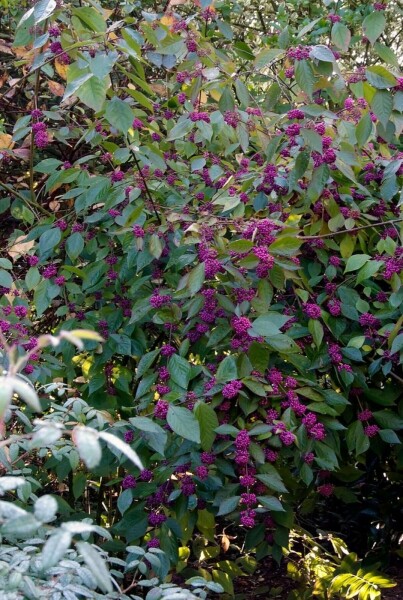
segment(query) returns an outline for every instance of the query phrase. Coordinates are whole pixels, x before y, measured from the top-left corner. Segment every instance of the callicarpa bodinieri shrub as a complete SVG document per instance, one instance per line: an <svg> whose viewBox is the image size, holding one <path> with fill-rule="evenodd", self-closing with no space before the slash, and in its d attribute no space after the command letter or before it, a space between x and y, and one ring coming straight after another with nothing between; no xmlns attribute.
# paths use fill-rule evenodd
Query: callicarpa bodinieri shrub
<svg viewBox="0 0 403 600"><path fill-rule="evenodd" d="M248 2L174 2L165 4L38 1L23 15L14 10L12 44L6 45L11 76L2 82L1 106L7 113L2 132L0 209L9 233L0 263L1 331L17 350L35 348L37 331L97 330L105 342L87 341L78 359L67 341L55 348L57 359L42 352L32 353L24 374L39 386L60 378L92 407L105 413L118 433L140 457L144 468L117 469L112 459L103 459L87 477L99 482L95 511L114 537L115 551L126 544L163 549L178 580L198 571L232 593L232 577L253 571L254 557L280 560L295 522L316 529L344 511L357 515L370 497L378 527L364 529L365 543L399 539L394 514L403 508L394 483L401 478L403 303L402 270L403 76L399 70L397 3L272 2L262 8ZM83 467L62 459L46 462L49 478L68 479L77 502L84 495ZM243 550L236 560L226 552L232 543Z"/></svg>

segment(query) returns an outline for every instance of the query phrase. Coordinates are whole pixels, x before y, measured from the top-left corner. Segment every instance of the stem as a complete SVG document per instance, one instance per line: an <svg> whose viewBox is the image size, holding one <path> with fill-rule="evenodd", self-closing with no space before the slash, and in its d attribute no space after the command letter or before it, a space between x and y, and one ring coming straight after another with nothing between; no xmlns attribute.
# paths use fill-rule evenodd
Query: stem
<svg viewBox="0 0 403 600"><path fill-rule="evenodd" d="M349 230L346 230L324 234L313 236L298 236L297 235L298 239L307 240L326 238L332 237L336 235L344 234L348 233L352 233L369 228L377 227L381 226L385 226L403 221L400 217L399 219L395 219L383 222L374 223L356 227Z"/></svg>
<svg viewBox="0 0 403 600"><path fill-rule="evenodd" d="M128 146L135 162L136 168L144 184L147 196L152 206L157 219L159 224L161 224L161 219L156 207L156 205L153 199L149 188L146 180L141 170L140 164L134 150L129 146Z"/></svg>
<svg viewBox="0 0 403 600"><path fill-rule="evenodd" d="M15 190L10 186L0 181L0 186L9 193L20 199L23 202L29 207L35 207L39 211L44 214L48 216L53 216L53 214L34 200L28 200L21 194Z"/></svg>
<svg viewBox="0 0 403 600"><path fill-rule="evenodd" d="M31 202L36 200L34 189L34 153L35 149L34 138L34 132L32 128L31 132L30 149L29 181L29 186L31 198ZM34 100L34 108L37 109L38 105L38 99L40 83L40 68L36 71L35 78L35 84L33 102Z"/></svg>

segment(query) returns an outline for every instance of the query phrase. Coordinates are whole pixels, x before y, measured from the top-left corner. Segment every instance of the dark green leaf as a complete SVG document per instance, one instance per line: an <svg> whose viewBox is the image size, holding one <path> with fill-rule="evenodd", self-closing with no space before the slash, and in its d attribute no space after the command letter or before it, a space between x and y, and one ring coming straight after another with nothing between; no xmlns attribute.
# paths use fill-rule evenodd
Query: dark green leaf
<svg viewBox="0 0 403 600"><path fill-rule="evenodd" d="M105 116L109 123L119 131L124 132L122 133L127 134L128 130L131 128L134 116L132 110L127 102L122 101L116 96L114 96L111 101L108 102L106 107Z"/></svg>
<svg viewBox="0 0 403 600"><path fill-rule="evenodd" d="M356 136L357 142L359 147L362 148L368 140L372 132L373 124L369 113L365 113L358 123L356 129Z"/></svg>
<svg viewBox="0 0 403 600"><path fill-rule="evenodd" d="M371 101L371 107L373 111L378 118L381 123L386 127L387 123L392 112L393 104L393 98L390 92L383 90L377 90Z"/></svg>
<svg viewBox="0 0 403 600"><path fill-rule="evenodd" d="M186 360L177 354L174 354L170 359L168 364L169 368L170 376L173 381L183 389L187 389L189 383L191 372L191 367L187 360Z"/></svg>
<svg viewBox="0 0 403 600"><path fill-rule="evenodd" d="M363 24L363 30L364 34L373 45L377 40L384 30L386 25L386 20L383 11L373 11L364 19Z"/></svg>
<svg viewBox="0 0 403 600"><path fill-rule="evenodd" d="M196 405L195 414L200 426L200 430L201 446L204 451L210 451L216 436L215 429L219 426L219 422L216 413L212 407L205 403L201 402Z"/></svg>
<svg viewBox="0 0 403 600"><path fill-rule="evenodd" d="M296 61L295 72L295 77L298 84L301 90L307 93L310 99L312 99L314 89L315 79L314 73L311 64L306 60L302 60L300 61Z"/></svg>
<svg viewBox="0 0 403 600"><path fill-rule="evenodd" d="M337 22L333 24L331 32L331 38L336 47L340 49L344 52L347 52L350 44L351 38L351 33L349 29L341 22Z"/></svg>
<svg viewBox="0 0 403 600"><path fill-rule="evenodd" d="M186 439L200 444L200 429L199 422L191 411L186 408L170 405L167 416L167 421L172 430L178 435Z"/></svg>

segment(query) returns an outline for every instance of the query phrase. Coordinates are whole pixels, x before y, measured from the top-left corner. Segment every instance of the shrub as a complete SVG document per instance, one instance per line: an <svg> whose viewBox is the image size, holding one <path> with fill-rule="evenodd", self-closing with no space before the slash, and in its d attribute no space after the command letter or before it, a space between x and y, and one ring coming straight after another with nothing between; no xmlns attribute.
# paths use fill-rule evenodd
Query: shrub
<svg viewBox="0 0 403 600"><path fill-rule="evenodd" d="M269 555L280 561L296 519L341 502L354 505L366 501L363 491L369 481L401 470L402 253L400 244L402 159L401 144L402 83L393 46L395 4L356 7L347 4L326 15L323 7L313 7L315 19L296 3L280 7L275 21L256 39L254 16L244 17L247 32L242 40L228 4L178 7L178 12L156 13L127 4L102 13L94 6L71 3L62 8L51 0L42 0L25 14L16 29L13 53L35 42L36 56L22 52L26 74L6 92L9 99L20 85L31 103L24 102L3 158L12 183L0 183L8 195L0 205L21 223L10 237L10 258L2 258L0 281L3 289L1 329L17 353L24 347L31 353L24 374L41 385L64 380L70 396L80 395L86 404L84 420L106 419L141 459L142 464L117 470L114 456L87 464L100 496L90 508L122 544L159 544L177 575L211 577L232 594L232 575L253 570L253 561ZM57 359L36 349L35 332L38 325L54 333L86 328L99 332L106 342L88 340L77 358L66 340L55 348ZM83 474L74 459L54 457L47 464L61 482L67 478L76 501L84 494ZM28 188L12 176L14 166L29 157ZM224 554L233 536L246 554L227 561ZM388 535L392 538L397 525L389 522ZM376 517L384 524L388 508ZM241 14L242 5L234 5L234 14Z"/></svg>

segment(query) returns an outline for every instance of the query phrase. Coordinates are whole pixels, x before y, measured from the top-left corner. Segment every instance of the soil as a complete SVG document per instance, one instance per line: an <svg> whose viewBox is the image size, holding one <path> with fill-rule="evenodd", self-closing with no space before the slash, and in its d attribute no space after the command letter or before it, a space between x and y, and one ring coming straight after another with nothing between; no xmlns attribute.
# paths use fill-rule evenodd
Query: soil
<svg viewBox="0 0 403 600"><path fill-rule="evenodd" d="M387 589L386 588L382 595L382 600L403 600L403 566L400 564L400 568L396 568L390 569L387 574L398 584L395 587Z"/></svg>
<svg viewBox="0 0 403 600"><path fill-rule="evenodd" d="M289 595L292 590L297 588L296 584L287 576L285 563L279 566L268 557L259 566L253 575L246 577L239 577L234 581L235 595L235 600L288 600ZM398 567L391 568L386 574L398 584L392 588L384 589L382 593L382 600L403 600L403 564Z"/></svg>
<svg viewBox="0 0 403 600"><path fill-rule="evenodd" d="M286 569L286 565L283 561L279 567L269 556L259 563L257 570L251 576L236 578L234 582L235 596L235 600L250 600L254 599L261 600L287 600L290 592L296 587L295 583L287 576Z"/></svg>

